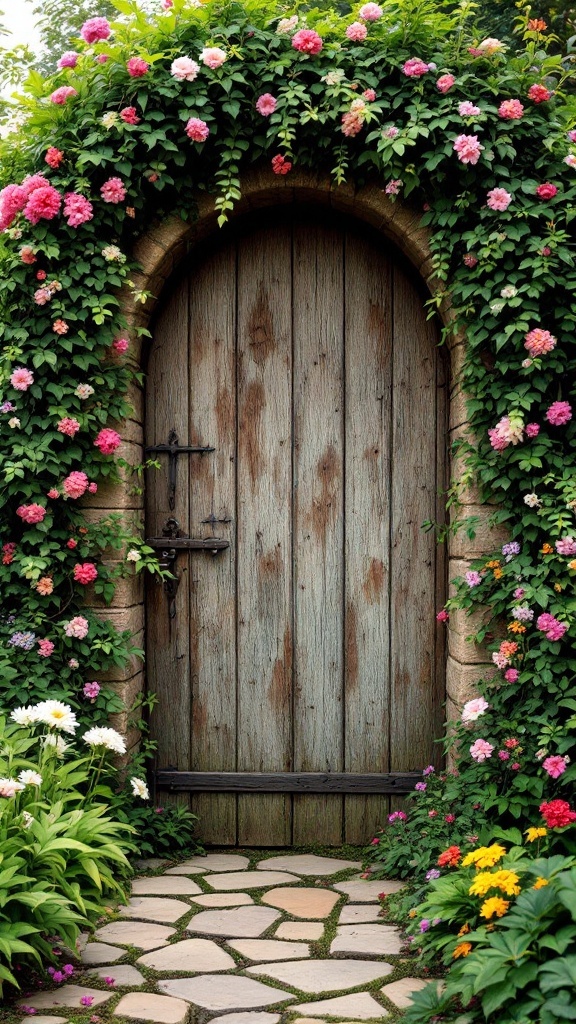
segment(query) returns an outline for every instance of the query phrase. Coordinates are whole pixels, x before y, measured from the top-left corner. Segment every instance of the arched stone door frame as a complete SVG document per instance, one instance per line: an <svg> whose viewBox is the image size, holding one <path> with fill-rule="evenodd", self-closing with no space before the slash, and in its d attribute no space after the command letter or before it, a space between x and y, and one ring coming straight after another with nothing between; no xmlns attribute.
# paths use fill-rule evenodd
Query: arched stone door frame
<svg viewBox="0 0 576 1024"><path fill-rule="evenodd" d="M392 241L408 259L432 295L440 284L435 276L427 230L420 225L421 212L398 200L393 202L374 184L355 190L352 185L334 186L329 177L294 170L289 176L273 176L268 167L249 172L242 180L242 199L237 203L233 216L300 201L317 204L354 217L366 223ZM147 342L146 331L164 288L183 258L205 238L218 231L214 197L203 193L198 197L197 218L189 222L175 216L151 225L134 246L133 257L141 265L140 273L132 275L132 287L121 292L121 308L133 337L132 357L140 370ZM466 642L466 636L474 631L474 622L461 611L453 612L449 621L446 672L447 715L453 717L462 703L475 693L476 682L486 669L489 657L483 648ZM465 572L471 560L490 552L502 539L502 531L489 525L493 508L481 502L478 492L472 485L460 489L458 519L473 515L477 521L475 538L471 540L463 530L448 535L447 548L449 581ZM129 630L137 647L144 647L145 613L142 575L122 579L109 608L94 598L92 606L99 616L112 622L119 630ZM128 472L121 483L100 486L98 493L87 501L86 514L92 521L114 512L128 518L143 518L144 500L141 480ZM466 339L450 332L446 342L449 358L449 445L470 431L461 379ZM134 383L128 395L134 414L118 428L124 440L118 455L136 467L145 462L143 433L144 407L142 390ZM101 678L116 690L128 709L145 687L145 668L136 655L122 668L112 669ZM128 728L128 711L115 716L114 726L127 734L129 749L139 741L137 732ZM450 454L449 480L457 479L461 469L457 458ZM450 305L446 300L438 312L444 324L450 323Z"/></svg>

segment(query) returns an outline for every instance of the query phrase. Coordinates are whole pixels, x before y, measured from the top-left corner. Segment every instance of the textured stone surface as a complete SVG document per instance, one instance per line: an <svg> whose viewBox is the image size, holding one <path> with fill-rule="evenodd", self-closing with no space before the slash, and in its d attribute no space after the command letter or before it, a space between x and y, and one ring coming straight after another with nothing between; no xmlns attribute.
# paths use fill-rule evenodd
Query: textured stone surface
<svg viewBox="0 0 576 1024"><path fill-rule="evenodd" d="M365 904L356 905L352 904L348 904L343 907L339 917L339 924L356 924L380 921L379 917L380 909L379 905Z"/></svg>
<svg viewBox="0 0 576 1024"><path fill-rule="evenodd" d="M322 938L324 930L324 924L318 922L298 921L287 921L280 924L276 930L275 937L280 939L291 940L316 941Z"/></svg>
<svg viewBox="0 0 576 1024"><path fill-rule="evenodd" d="M127 905L119 910L120 916L125 918L145 920L160 923L173 923L191 909L187 903L177 899L166 899L158 897L132 897Z"/></svg>
<svg viewBox="0 0 576 1024"><path fill-rule="evenodd" d="M233 958L214 942L208 939L194 938L171 944L161 949L145 954L138 959L137 963L161 972L190 972L203 973L225 971L235 968L235 962Z"/></svg>
<svg viewBox="0 0 576 1024"><path fill-rule="evenodd" d="M35 1015L34 1019L37 1024L67 1024L67 1018L57 1016ZM30 1024L30 1017L28 1016L21 1021L20 1024Z"/></svg>
<svg viewBox="0 0 576 1024"><path fill-rule="evenodd" d="M263 1008L293 999L291 994L245 977L231 976L221 976L217 980L212 976L203 975L193 978L161 980L157 986L163 991L186 1000L203 1009L212 1010L235 1010Z"/></svg>
<svg viewBox="0 0 576 1024"><path fill-rule="evenodd" d="M175 929L155 924L146 924L134 922L126 922L116 921L104 926L96 931L96 938L117 942L121 945L128 945L140 949L149 950L165 946L171 936L175 933Z"/></svg>
<svg viewBox="0 0 576 1024"><path fill-rule="evenodd" d="M209 893L201 896L193 897L191 903L206 907L229 907L253 905L254 901L248 893Z"/></svg>
<svg viewBox="0 0 576 1024"><path fill-rule="evenodd" d="M254 1011L245 1011L212 1018L210 1024L277 1024L280 1020L280 1014Z"/></svg>
<svg viewBox="0 0 576 1024"><path fill-rule="evenodd" d="M345 925L337 927L337 934L330 947L331 954L346 953L373 955L399 954L401 950L401 941L398 929L384 924L366 923L362 924Z"/></svg>
<svg viewBox="0 0 576 1024"><path fill-rule="evenodd" d="M243 870L247 869L249 865L249 859L243 856L234 854L221 854L213 853L204 857L200 856L196 856L188 859L180 864L179 867L183 868L188 866L199 867L201 871L228 872Z"/></svg>
<svg viewBox="0 0 576 1024"><path fill-rule="evenodd" d="M186 1002L176 998L172 998L150 993L130 993L122 997L116 1008L114 1015L136 1020L154 1022L154 1024L184 1024L188 1017L189 1008Z"/></svg>
<svg viewBox="0 0 576 1024"><path fill-rule="evenodd" d="M339 898L337 894L326 889L306 888L283 888L278 890L273 890L265 894L262 899L263 902L285 911L293 916L306 919L322 919L327 917L331 912Z"/></svg>
<svg viewBox="0 0 576 1024"><path fill-rule="evenodd" d="M347 995L325 1000L303 1003L290 1008L293 1010L308 1014L313 1014L319 1017L331 1017L346 1018L357 1021L377 1020L390 1014L368 992Z"/></svg>
<svg viewBox="0 0 576 1024"><path fill-rule="evenodd" d="M278 885L288 885L299 881L298 877L286 873L271 871L248 871L241 874L216 874L207 876L205 880L212 888L221 891L252 889Z"/></svg>
<svg viewBox="0 0 576 1024"><path fill-rule="evenodd" d="M89 973L95 974L102 979L109 977L113 977L115 982L115 988L129 987L134 988L140 987L146 983L146 979L136 968L128 964L123 965L116 965L112 968L100 967Z"/></svg>
<svg viewBox="0 0 576 1024"><path fill-rule="evenodd" d="M203 911L192 918L187 927L188 932L200 934L220 936L232 938L257 938L281 916L277 912L267 907L252 906L228 910L215 910Z"/></svg>
<svg viewBox="0 0 576 1024"><path fill-rule="evenodd" d="M358 869L362 866L359 862L319 856L310 854L287 854L260 861L257 865L257 870L275 870L291 872L300 875L311 875L315 877L333 875L343 870L350 869Z"/></svg>
<svg viewBox="0 0 576 1024"><path fill-rule="evenodd" d="M403 883L378 880L368 880L358 879L335 884L333 888L337 891L348 895L349 899L355 902L377 902L379 892L394 892L398 891L403 887Z"/></svg>
<svg viewBox="0 0 576 1024"><path fill-rule="evenodd" d="M92 997L93 1001L91 1005L95 1007L106 1002L111 998L113 993L103 991L85 986L71 984L62 986L56 990L43 992L26 998L26 1004L36 1009L48 1009L66 1007L70 1007L80 1010L84 1009L80 1001L83 996Z"/></svg>
<svg viewBox="0 0 576 1024"><path fill-rule="evenodd" d="M412 993L426 987L430 982L428 980L406 977L385 986L381 989L382 994L388 998L398 1009L405 1009L410 1006L412 1001L410 997Z"/></svg>
<svg viewBox="0 0 576 1024"><path fill-rule="evenodd" d="M96 942L87 944L81 955L81 960L84 965L89 965L112 964L125 955L125 950L116 947L106 943Z"/></svg>
<svg viewBox="0 0 576 1024"><path fill-rule="evenodd" d="M228 945L247 959L258 962L280 961L310 957L309 947L306 943L280 941L273 939L238 939L228 941Z"/></svg>
<svg viewBox="0 0 576 1024"><path fill-rule="evenodd" d="M351 959L327 960L298 961L275 965L260 965L248 968L250 974L272 978L279 982L307 993L320 994L354 988L371 982L381 977L385 977L394 970L388 963Z"/></svg>
<svg viewBox="0 0 576 1024"><path fill-rule="evenodd" d="M135 868L139 871L155 871L162 867L166 866L170 863L168 860L159 858L145 858L136 860L134 863Z"/></svg>
<svg viewBox="0 0 576 1024"><path fill-rule="evenodd" d="M185 877L175 877L158 876L149 878L145 877L135 879L132 884L132 895L157 895L161 896L178 895L197 895L202 892L201 888L193 881Z"/></svg>
<svg viewBox="0 0 576 1024"><path fill-rule="evenodd" d="M170 868L165 872L165 876L184 875L191 875L204 874L207 869L198 866L194 866L184 863Z"/></svg>

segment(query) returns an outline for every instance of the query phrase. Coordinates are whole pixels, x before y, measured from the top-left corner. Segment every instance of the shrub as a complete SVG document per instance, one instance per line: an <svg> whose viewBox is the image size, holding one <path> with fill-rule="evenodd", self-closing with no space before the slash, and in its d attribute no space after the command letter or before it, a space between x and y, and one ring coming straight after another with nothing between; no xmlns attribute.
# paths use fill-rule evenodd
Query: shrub
<svg viewBox="0 0 576 1024"><path fill-rule="evenodd" d="M131 825L135 832L132 841L137 855L143 857L154 856L174 859L183 854L203 853L203 848L195 835L198 818L185 807L181 805L168 805L164 806L134 806L127 808L121 807L115 810L119 819Z"/></svg>

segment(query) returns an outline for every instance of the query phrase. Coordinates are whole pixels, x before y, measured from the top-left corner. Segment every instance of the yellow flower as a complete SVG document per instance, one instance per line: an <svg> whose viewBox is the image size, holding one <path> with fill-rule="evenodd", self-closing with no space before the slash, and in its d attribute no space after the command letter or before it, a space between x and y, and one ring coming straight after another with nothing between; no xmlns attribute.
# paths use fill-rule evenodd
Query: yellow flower
<svg viewBox="0 0 576 1024"><path fill-rule="evenodd" d="M554 590L559 593L562 592L563 588L561 584L557 583L555 583L554 586Z"/></svg>
<svg viewBox="0 0 576 1024"><path fill-rule="evenodd" d="M534 889L539 889L548 885L549 884L548 880L539 875L536 881L532 887Z"/></svg>
<svg viewBox="0 0 576 1024"><path fill-rule="evenodd" d="M472 950L472 944L469 942L465 942L457 945L453 952L453 958L465 957L469 955Z"/></svg>
<svg viewBox="0 0 576 1024"><path fill-rule="evenodd" d="M572 570L576 570L576 559L572 559L568 564L568 568Z"/></svg>
<svg viewBox="0 0 576 1024"><path fill-rule="evenodd" d="M489 872L482 872L477 875L469 889L469 894L472 895L485 896L490 889L497 887L495 880L496 875Z"/></svg>
<svg viewBox="0 0 576 1024"><path fill-rule="evenodd" d="M470 932L470 925L466 922L460 929L458 933L458 937L460 937Z"/></svg>
<svg viewBox="0 0 576 1024"><path fill-rule="evenodd" d="M461 866L465 867L471 864L475 864L478 869L482 869L494 866L501 858L505 855L506 851L504 847L497 843L487 847L481 847L467 854L463 860Z"/></svg>
<svg viewBox="0 0 576 1024"><path fill-rule="evenodd" d="M504 573L502 568L497 568L493 570L493 574L495 579L501 579Z"/></svg>
<svg viewBox="0 0 576 1024"><path fill-rule="evenodd" d="M510 905L510 901L505 900L500 897L491 897L482 904L479 915L488 919L495 915L500 918L506 913Z"/></svg>
<svg viewBox="0 0 576 1024"><path fill-rule="evenodd" d="M519 634L526 632L527 627L522 623L516 620L515 620L507 626L508 630L514 633Z"/></svg>
<svg viewBox="0 0 576 1024"><path fill-rule="evenodd" d="M408 915L411 919L412 918L416 917L417 913L416 909L414 908L413 908L409 911Z"/></svg>
<svg viewBox="0 0 576 1024"><path fill-rule="evenodd" d="M528 842L533 842L538 839L547 835L547 829L544 827L529 827L525 832L526 837Z"/></svg>
<svg viewBox="0 0 576 1024"><path fill-rule="evenodd" d="M495 888L499 889L507 895L518 895L521 890L518 885L519 877L514 871L503 869L492 873L488 872L480 872L474 880L469 890L469 895L485 896L491 888Z"/></svg>

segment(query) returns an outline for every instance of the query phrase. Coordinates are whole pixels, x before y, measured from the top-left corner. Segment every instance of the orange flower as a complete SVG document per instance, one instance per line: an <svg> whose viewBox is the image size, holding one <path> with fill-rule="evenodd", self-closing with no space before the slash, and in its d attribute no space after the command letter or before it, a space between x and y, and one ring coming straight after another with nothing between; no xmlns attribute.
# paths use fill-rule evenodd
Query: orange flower
<svg viewBox="0 0 576 1024"><path fill-rule="evenodd" d="M500 565L500 560L493 560L488 562L487 562L485 567L491 569L497 569Z"/></svg>
<svg viewBox="0 0 576 1024"><path fill-rule="evenodd" d="M557 583L555 583L554 586L554 590L559 593L562 592L563 588L561 584Z"/></svg>
<svg viewBox="0 0 576 1024"><path fill-rule="evenodd" d="M439 866L448 866L455 867L459 864L461 857L461 850L458 846L454 845L449 847L446 851L442 852L437 861Z"/></svg>
<svg viewBox="0 0 576 1024"><path fill-rule="evenodd" d="M453 952L453 958L465 957L469 955L472 950L472 944L469 942L464 942L457 945Z"/></svg>
<svg viewBox="0 0 576 1024"><path fill-rule="evenodd" d="M43 596L47 596L51 594L54 589L54 585L52 579L49 577L43 577L38 580L35 588L39 594Z"/></svg>
<svg viewBox="0 0 576 1024"><path fill-rule="evenodd" d="M53 324L53 331L59 335L63 335L69 332L69 328L68 324L62 319L56 319Z"/></svg>
<svg viewBox="0 0 576 1024"><path fill-rule="evenodd" d="M465 923L460 929L458 933L458 937L460 937L470 932L470 927L468 923Z"/></svg>
<svg viewBox="0 0 576 1024"><path fill-rule="evenodd" d="M544 543L541 550L542 554L552 554L554 553L554 549L550 544L546 543Z"/></svg>
<svg viewBox="0 0 576 1024"><path fill-rule="evenodd" d="M532 887L534 889L539 889L548 885L549 884L548 880L541 876L539 876L536 881Z"/></svg>
<svg viewBox="0 0 576 1024"><path fill-rule="evenodd" d="M504 572L502 568L498 568L494 569L493 574L495 579L501 579L504 574Z"/></svg>
<svg viewBox="0 0 576 1024"><path fill-rule="evenodd" d="M568 568L572 570L576 570L576 559L572 559L568 564Z"/></svg>
<svg viewBox="0 0 576 1024"><path fill-rule="evenodd" d="M520 634L526 632L527 627L523 624L517 620L515 620L507 626L508 630L517 634Z"/></svg>
<svg viewBox="0 0 576 1024"><path fill-rule="evenodd" d="M518 644L513 641L503 641L500 645L500 651L504 656L509 658L517 652L518 648Z"/></svg>
<svg viewBox="0 0 576 1024"><path fill-rule="evenodd" d="M527 27L528 31L540 32L544 32L547 28L547 24L544 20L540 19L529 19Z"/></svg>

